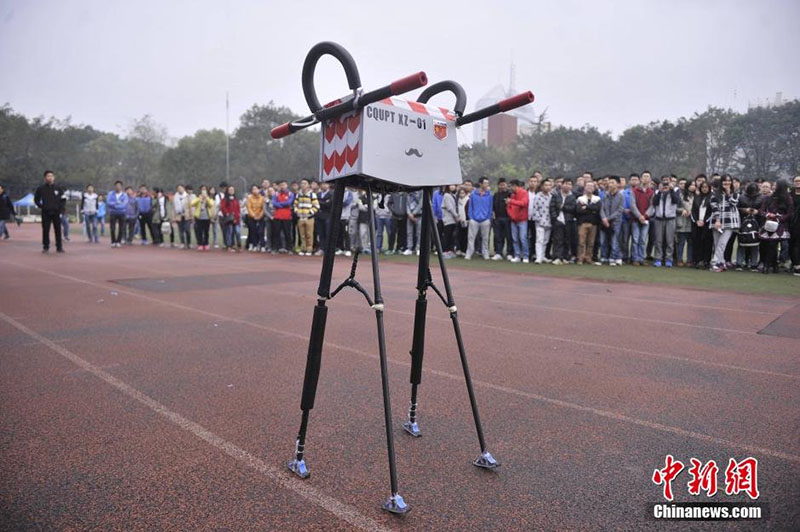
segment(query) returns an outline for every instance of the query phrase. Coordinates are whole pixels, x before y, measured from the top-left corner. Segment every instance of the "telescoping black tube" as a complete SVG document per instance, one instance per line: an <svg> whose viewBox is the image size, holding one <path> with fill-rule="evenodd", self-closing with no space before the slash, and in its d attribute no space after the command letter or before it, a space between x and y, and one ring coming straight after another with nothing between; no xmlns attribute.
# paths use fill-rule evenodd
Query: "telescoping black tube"
<svg viewBox="0 0 800 532"><path fill-rule="evenodd" d="M363 94L358 98L351 99L335 105L321 109L314 114L295 121L285 123L271 130L272 139L278 139L321 122L335 118L349 112L366 106L391 96L403 94L421 87L427 84L427 75L421 71L398 80L381 88Z"/></svg>
<svg viewBox="0 0 800 532"><path fill-rule="evenodd" d="M534 102L534 96L532 92L528 91L506 99L501 101L496 104L487 107L465 115L456 119L456 125L459 126L471 123L501 112L508 111L528 104Z"/></svg>

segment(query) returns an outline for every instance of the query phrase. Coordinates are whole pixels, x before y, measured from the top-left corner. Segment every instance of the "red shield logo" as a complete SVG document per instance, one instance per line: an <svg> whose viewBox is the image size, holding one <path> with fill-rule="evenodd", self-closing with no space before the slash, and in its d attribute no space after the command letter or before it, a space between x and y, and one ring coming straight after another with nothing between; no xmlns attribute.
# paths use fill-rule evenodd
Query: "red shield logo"
<svg viewBox="0 0 800 532"><path fill-rule="evenodd" d="M440 140L444 140L447 137L448 131L446 122L434 121L433 130L434 136Z"/></svg>

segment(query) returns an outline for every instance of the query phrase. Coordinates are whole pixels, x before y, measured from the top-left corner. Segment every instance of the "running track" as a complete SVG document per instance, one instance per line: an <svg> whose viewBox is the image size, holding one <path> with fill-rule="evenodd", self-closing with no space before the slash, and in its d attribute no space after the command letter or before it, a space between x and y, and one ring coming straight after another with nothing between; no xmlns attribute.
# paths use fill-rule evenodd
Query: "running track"
<svg viewBox="0 0 800 532"><path fill-rule="evenodd" d="M460 530L677 529L682 524L656 522L648 517L648 504L661 501L661 491L649 478L670 453L688 465L690 457L716 461L723 471L729 458L758 457L760 501L769 505L770 519L760 522L702 523L696 528L789 529L800 523L800 339L758 333L769 324L789 333L800 328L798 298L594 282L452 269L451 276L489 448L504 465L494 474L471 466L478 449L449 316L438 300L431 298L420 403L423 438L414 441L400 429L408 403L415 269L407 264L384 263L382 269L394 426L401 493L414 510L400 519L378 509L389 490L374 315L359 294L347 290L331 301L317 404L311 415L306 457L313 476L301 482L286 471L300 417L299 401L320 259L150 248L114 249L72 241L63 256L39 254L36 227L24 227L0 244L0 454L0 521L3 529ZM677 500L688 500L686 471L673 484ZM726 496L722 470L718 502L748 500L743 496ZM358 278L371 289L371 272L365 259ZM341 257L334 278L344 280L350 265Z"/></svg>

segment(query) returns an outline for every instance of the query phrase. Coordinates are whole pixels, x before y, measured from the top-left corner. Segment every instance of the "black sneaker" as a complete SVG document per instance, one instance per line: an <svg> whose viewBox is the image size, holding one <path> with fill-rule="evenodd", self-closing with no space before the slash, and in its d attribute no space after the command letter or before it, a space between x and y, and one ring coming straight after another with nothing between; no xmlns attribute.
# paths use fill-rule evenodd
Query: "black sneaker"
<svg viewBox="0 0 800 532"><path fill-rule="evenodd" d="M57 253L64 253L64 249L60 248L58 250L57 248Z"/></svg>

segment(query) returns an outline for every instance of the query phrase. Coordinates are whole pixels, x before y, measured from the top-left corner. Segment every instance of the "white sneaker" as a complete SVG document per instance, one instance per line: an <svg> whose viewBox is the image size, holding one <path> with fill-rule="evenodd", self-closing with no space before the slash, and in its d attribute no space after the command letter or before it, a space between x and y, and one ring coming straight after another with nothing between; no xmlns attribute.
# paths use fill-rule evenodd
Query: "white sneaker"
<svg viewBox="0 0 800 532"><path fill-rule="evenodd" d="M491 259L491 260L496 261L500 261L504 258L499 254L495 254Z"/></svg>
<svg viewBox="0 0 800 532"><path fill-rule="evenodd" d="M513 263L519 263L520 261L520 259L516 257L513 257L509 258L509 261Z"/></svg>
<svg viewBox="0 0 800 532"><path fill-rule="evenodd" d="M623 262L621 259L617 259L614 263L615 265L620 266L624 263Z"/></svg>
<svg viewBox="0 0 800 532"><path fill-rule="evenodd" d="M529 262L529 259L527 258L525 258L521 261L526 264L530 263Z"/></svg>
<svg viewBox="0 0 800 532"><path fill-rule="evenodd" d="M536 264L540 265L544 262L542 260L538 259L533 262Z"/></svg>
<svg viewBox="0 0 800 532"><path fill-rule="evenodd" d="M552 264L555 265L562 265L562 263L561 259L560 259L556 258L558 259L553 260Z"/></svg>
<svg viewBox="0 0 800 532"><path fill-rule="evenodd" d="M472 257L469 255L465 255L464 258L466 260L472 260Z"/></svg>
<svg viewBox="0 0 800 532"><path fill-rule="evenodd" d="M352 256L352 252L348 250L344 252L344 254L347 258L348 257Z"/></svg>
<svg viewBox="0 0 800 532"><path fill-rule="evenodd" d="M343 251L339 249L338 248L335 252L335 255L338 256L342 255L343 253Z"/></svg>
<svg viewBox="0 0 800 532"><path fill-rule="evenodd" d="M602 266L602 263L600 262L594 262L592 263L596 266Z"/></svg>
<svg viewBox="0 0 800 532"><path fill-rule="evenodd" d="M408 249L407 249L401 253L405 256L409 256L413 254L412 250Z"/></svg>
<svg viewBox="0 0 800 532"><path fill-rule="evenodd" d="M551 263L552 261L552 260L545 257L543 260L543 262L547 263Z"/></svg>

